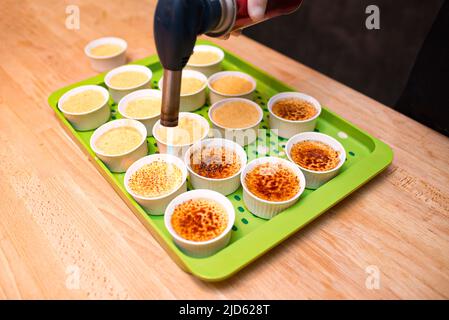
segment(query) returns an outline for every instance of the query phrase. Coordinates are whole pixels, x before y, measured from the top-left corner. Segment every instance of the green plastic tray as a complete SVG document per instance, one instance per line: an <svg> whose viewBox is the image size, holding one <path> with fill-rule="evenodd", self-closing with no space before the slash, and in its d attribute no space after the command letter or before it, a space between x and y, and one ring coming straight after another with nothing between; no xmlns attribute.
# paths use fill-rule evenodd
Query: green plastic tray
<svg viewBox="0 0 449 320"><path fill-rule="evenodd" d="M339 140L347 151L347 161L343 166L339 175L315 191L306 190L296 204L269 221L261 219L248 212L243 203L241 188L228 197L235 206L236 218L231 241L227 247L214 255L206 258L195 258L185 255L173 242L164 225L163 216L151 216L140 207L125 190L123 183L124 174L114 174L99 160L90 148L89 141L93 131L82 132L76 131L64 117L57 107L57 101L65 92L80 85L93 84L104 86L104 73L57 90L48 99L49 103L63 127L71 137L89 157L91 161L108 181L129 207L172 257L183 269L204 280L215 281L226 279L296 232L374 177L391 163L393 156L391 149L386 145L325 108L319 118L316 131L325 133ZM265 115L260 127L267 130L265 136L260 136L254 144L245 148L248 154L248 160L261 156L271 155L285 158L284 147L287 140L277 136L269 131L267 102L270 97L279 92L295 90L233 54L225 50L224 70L240 70L253 76L257 81L257 89L254 100L263 108ZM162 69L157 56L151 56L132 63L147 66L153 71L152 87L157 89L157 83L162 74ZM150 136L148 143L150 155L158 151L154 138ZM120 118L116 105L110 101L112 112L112 119ZM195 112L207 118L208 104ZM204 40L199 43L209 43Z"/></svg>

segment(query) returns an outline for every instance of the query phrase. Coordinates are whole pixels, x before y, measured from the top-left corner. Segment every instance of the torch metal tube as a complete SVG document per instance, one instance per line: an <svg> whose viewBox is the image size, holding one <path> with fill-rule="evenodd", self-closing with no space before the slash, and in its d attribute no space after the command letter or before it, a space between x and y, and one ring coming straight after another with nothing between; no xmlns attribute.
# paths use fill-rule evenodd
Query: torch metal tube
<svg viewBox="0 0 449 320"><path fill-rule="evenodd" d="M168 127L176 127L178 124L178 120L180 101L181 82L182 76L182 71L176 71L168 70L164 69L162 95L161 118L161 125Z"/></svg>

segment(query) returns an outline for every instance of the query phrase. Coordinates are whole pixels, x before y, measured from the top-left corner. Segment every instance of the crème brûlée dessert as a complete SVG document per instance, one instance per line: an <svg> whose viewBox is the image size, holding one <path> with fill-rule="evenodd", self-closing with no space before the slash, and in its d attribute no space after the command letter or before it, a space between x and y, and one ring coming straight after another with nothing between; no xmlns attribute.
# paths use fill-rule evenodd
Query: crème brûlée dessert
<svg viewBox="0 0 449 320"><path fill-rule="evenodd" d="M123 51L123 47L117 44L111 44L113 43L109 44L103 44L93 47L89 52L92 56L99 57L108 57L116 55L122 52Z"/></svg>
<svg viewBox="0 0 449 320"><path fill-rule="evenodd" d="M272 108L272 112L279 117L286 120L297 121L302 121L310 119L314 117L318 112L311 102L296 98L287 98L276 101Z"/></svg>
<svg viewBox="0 0 449 320"><path fill-rule="evenodd" d="M196 92L200 91L205 84L206 83L201 80L193 77L183 77L181 83L181 95L187 95L196 93Z"/></svg>
<svg viewBox="0 0 449 320"><path fill-rule="evenodd" d="M192 144L196 141L202 139L204 135L206 130L197 119L188 117L180 117L178 123L178 127L166 127L161 125L156 129L156 133L159 140L163 143L169 145L185 145Z"/></svg>
<svg viewBox="0 0 449 320"><path fill-rule="evenodd" d="M195 65L209 65L219 61L220 60L220 56L216 52L208 51L194 51L194 52L191 56L188 62L188 64Z"/></svg>
<svg viewBox="0 0 449 320"><path fill-rule="evenodd" d="M111 156L123 154L131 151L137 147L141 144L143 138L141 134L136 128L129 126L125 126L121 127L113 128L105 132L96 140L95 145L98 150L103 153Z"/></svg>
<svg viewBox="0 0 449 320"><path fill-rule="evenodd" d="M154 161L141 167L132 174L128 182L129 188L137 195L144 197L152 198L162 196L171 192L181 184L182 180L182 171L175 165L162 160Z"/></svg>
<svg viewBox="0 0 449 320"><path fill-rule="evenodd" d="M64 102L61 107L64 111L72 113L83 113L95 110L104 104L106 99L102 93L96 90L87 90L72 95L67 98Z"/></svg>
<svg viewBox="0 0 449 320"><path fill-rule="evenodd" d="M128 102L125 108L126 115L133 118L138 119L149 118L154 117L160 114L161 110L161 98L155 97L144 97L138 98L132 100Z"/></svg>
<svg viewBox="0 0 449 320"><path fill-rule="evenodd" d="M247 79L239 76L231 75L226 75L219 78L215 80L210 84L212 88L219 93L227 95L236 95L245 94L249 92L253 89L253 83Z"/></svg>
<svg viewBox="0 0 449 320"><path fill-rule="evenodd" d="M137 71L123 71L112 76L109 81L109 85L113 87L123 89L136 87L141 85L148 81L148 77L145 73Z"/></svg>
<svg viewBox="0 0 449 320"><path fill-rule="evenodd" d="M330 146L322 142L318 141L307 141L299 142L293 145L290 152L290 155L293 161L301 167L309 170L316 171L326 171L331 170L335 168L339 165L340 161L340 156L339 152L335 150Z"/></svg>
<svg viewBox="0 0 449 320"><path fill-rule="evenodd" d="M198 242L204 242L215 238L224 232L228 224L228 216L224 207L219 203L213 200L200 198L188 200L176 206L171 217L171 223L174 231L181 237L187 240Z"/></svg>
<svg viewBox="0 0 449 320"><path fill-rule="evenodd" d="M290 199L297 195L300 189L300 182L298 177L291 169L280 163L263 163L255 167L245 175L245 183L248 190L257 197L264 200L274 202L282 202Z"/></svg>
<svg viewBox="0 0 449 320"><path fill-rule="evenodd" d="M259 107L247 102L241 101L229 101L221 105L213 110L211 116L213 121L220 126L224 128L232 129L236 129L247 128L253 126L259 122L260 118L260 112Z"/></svg>
<svg viewBox="0 0 449 320"><path fill-rule="evenodd" d="M190 154L190 166L195 173L203 177L214 179L224 179L235 175L241 168L241 162L236 152L228 148L222 147L202 147L201 149Z"/></svg>

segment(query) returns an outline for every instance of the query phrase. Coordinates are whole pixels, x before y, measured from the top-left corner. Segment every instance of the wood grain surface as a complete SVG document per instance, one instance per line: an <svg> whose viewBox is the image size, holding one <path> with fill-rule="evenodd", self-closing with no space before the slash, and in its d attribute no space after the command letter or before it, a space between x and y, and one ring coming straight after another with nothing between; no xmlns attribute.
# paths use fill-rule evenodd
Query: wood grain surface
<svg viewBox="0 0 449 320"><path fill-rule="evenodd" d="M0 111L0 215L0 298L58 298L140 299L213 298L219 299L380 298L449 298L449 139L373 100L299 63L244 37L215 41L301 91L313 95L332 110L392 146L395 156L393 164L382 174L310 225L232 278L221 283L205 283L180 270L70 139L64 134L46 100L55 89L95 75L82 51L86 43L95 38L108 35L123 37L129 44L128 56L131 61L155 53L152 31L152 17L156 1L99 1L1 0L0 5ZM80 30L66 29L66 5L78 5L80 9ZM378 269L379 288L370 286L370 271Z"/></svg>

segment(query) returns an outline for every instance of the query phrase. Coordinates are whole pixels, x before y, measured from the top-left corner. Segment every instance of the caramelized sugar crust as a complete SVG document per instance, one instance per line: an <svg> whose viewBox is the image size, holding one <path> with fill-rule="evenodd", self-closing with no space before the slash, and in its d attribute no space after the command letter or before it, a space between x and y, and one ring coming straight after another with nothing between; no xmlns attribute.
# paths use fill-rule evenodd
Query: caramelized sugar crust
<svg viewBox="0 0 449 320"><path fill-rule="evenodd" d="M257 166L245 176L245 183L249 191L257 197L267 201L280 202L288 200L294 197L299 192L300 186L299 178L297 176L290 168L278 163L265 163Z"/></svg>
<svg viewBox="0 0 449 320"><path fill-rule="evenodd" d="M307 169L315 171L326 171L331 170L337 167L340 161L339 152L335 150L327 144L317 141L303 141L292 146L291 152L291 156L294 162L300 166Z"/></svg>
<svg viewBox="0 0 449 320"><path fill-rule="evenodd" d="M195 152L190 155L190 165L193 171L199 175L207 178L216 179L221 179L231 177L239 171L241 167L240 159L235 152L224 147L202 147L199 151Z"/></svg>
<svg viewBox="0 0 449 320"><path fill-rule="evenodd" d="M207 199L191 199L179 204L175 209L171 218L171 223L175 232L184 239L199 242L207 241L217 237L225 230L228 224L228 217L224 207L216 201Z"/></svg>
<svg viewBox="0 0 449 320"><path fill-rule="evenodd" d="M284 119L288 120L297 121L301 121L309 119L313 117L317 114L317 110L311 103L301 99L293 98L288 98L286 99L278 100L274 105L272 109L273 113L278 116Z"/></svg>

